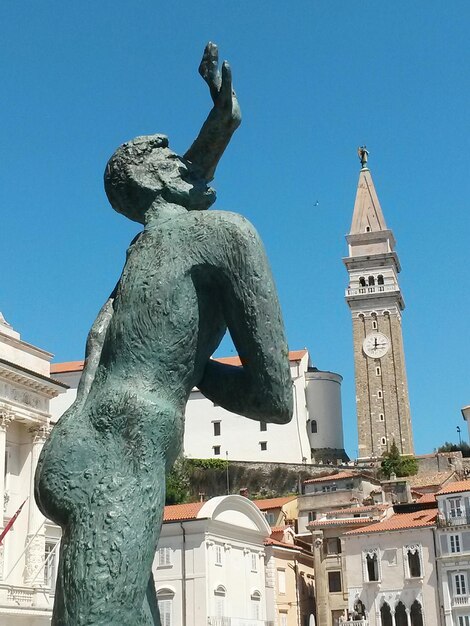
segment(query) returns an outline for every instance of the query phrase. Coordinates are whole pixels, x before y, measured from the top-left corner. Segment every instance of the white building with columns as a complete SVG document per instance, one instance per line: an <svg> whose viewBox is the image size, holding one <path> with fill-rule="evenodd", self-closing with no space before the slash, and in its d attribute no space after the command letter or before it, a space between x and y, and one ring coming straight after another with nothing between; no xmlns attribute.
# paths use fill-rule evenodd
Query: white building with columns
<svg viewBox="0 0 470 626"><path fill-rule="evenodd" d="M55 565L58 552L59 528L45 519L35 504L33 492L35 470L39 455L50 428L50 400L65 391L66 385L50 377L50 364L52 354L25 342L0 313L0 532L4 529L20 508L24 504L13 525L4 538L0 547L0 624L7 626L43 626L50 624L55 580Z"/></svg>
<svg viewBox="0 0 470 626"><path fill-rule="evenodd" d="M196 387L192 390L186 409L184 444L184 454L190 458L221 458L235 461L305 463L347 460L344 450L341 400L341 375L332 372L319 370L311 365L308 351L304 349L289 352L289 357L294 396L294 412L292 421L288 424L279 425L251 420L232 413L212 403ZM53 421L57 421L74 400L83 367L83 361L52 364L51 370L56 378L70 387L66 393L56 398L52 403ZM224 363L236 366L241 365L238 357L216 359Z"/></svg>

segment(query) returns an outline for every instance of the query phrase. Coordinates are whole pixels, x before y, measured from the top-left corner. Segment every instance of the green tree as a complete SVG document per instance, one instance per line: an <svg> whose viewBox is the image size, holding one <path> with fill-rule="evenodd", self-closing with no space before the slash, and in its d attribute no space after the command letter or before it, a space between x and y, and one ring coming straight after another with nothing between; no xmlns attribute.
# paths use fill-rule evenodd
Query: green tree
<svg viewBox="0 0 470 626"><path fill-rule="evenodd" d="M382 477L389 479L392 474L394 474L398 477L404 477L414 475L418 472L418 463L414 456L401 456L399 450L394 440L389 450L383 454L380 473Z"/></svg>
<svg viewBox="0 0 470 626"><path fill-rule="evenodd" d="M190 494L190 481L187 468L186 459L181 456L176 461L172 469L166 479L166 496L165 505L180 504L188 501Z"/></svg>
<svg viewBox="0 0 470 626"><path fill-rule="evenodd" d="M470 457L470 447L468 443L464 442L460 444L455 444L447 441L436 449L439 452L452 452L461 451L463 457Z"/></svg>

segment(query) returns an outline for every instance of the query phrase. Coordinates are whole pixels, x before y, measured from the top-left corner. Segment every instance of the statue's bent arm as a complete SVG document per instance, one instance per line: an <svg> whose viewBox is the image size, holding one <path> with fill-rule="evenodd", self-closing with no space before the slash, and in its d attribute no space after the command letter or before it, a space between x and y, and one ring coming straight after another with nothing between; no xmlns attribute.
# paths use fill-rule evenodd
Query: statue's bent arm
<svg viewBox="0 0 470 626"><path fill-rule="evenodd" d="M278 423L287 423L292 417L293 399L287 346L277 293L263 246L255 229L241 216L227 214L229 225L225 238L221 285L225 320L242 363L241 367L230 366L211 360L207 363L199 388L206 397L228 410L256 420Z"/></svg>

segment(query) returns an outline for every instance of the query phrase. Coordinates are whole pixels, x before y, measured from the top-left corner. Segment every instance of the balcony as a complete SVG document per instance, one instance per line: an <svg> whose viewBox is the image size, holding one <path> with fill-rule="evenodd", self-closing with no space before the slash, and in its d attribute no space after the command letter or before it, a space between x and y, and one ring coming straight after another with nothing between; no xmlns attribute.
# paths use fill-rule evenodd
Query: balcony
<svg viewBox="0 0 470 626"><path fill-rule="evenodd" d="M274 622L266 622L265 620L257 619L253 619L242 617L209 617L207 621L208 626L274 626Z"/></svg>
<svg viewBox="0 0 470 626"><path fill-rule="evenodd" d="M345 294L347 296L360 296L364 295L381 293L399 291L398 287L395 285L377 285L373 286L363 286L356 288L347 288Z"/></svg>
<svg viewBox="0 0 470 626"><path fill-rule="evenodd" d="M452 599L452 607L466 607L470 606L470 595L462 595L460 596L454 596Z"/></svg>
<svg viewBox="0 0 470 626"><path fill-rule="evenodd" d="M340 622L342 626L369 626L369 620L365 619L367 620L349 620L342 622Z"/></svg>

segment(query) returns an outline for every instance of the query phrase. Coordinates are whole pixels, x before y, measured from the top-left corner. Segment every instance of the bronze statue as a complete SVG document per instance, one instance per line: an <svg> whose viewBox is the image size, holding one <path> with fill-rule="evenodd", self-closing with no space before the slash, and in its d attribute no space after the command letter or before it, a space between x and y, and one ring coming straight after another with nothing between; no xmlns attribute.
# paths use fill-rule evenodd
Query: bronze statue
<svg viewBox="0 0 470 626"><path fill-rule="evenodd" d="M159 536L165 497L165 476L182 448L185 408L191 389L196 385L206 397L230 411L259 421L287 423L292 417L292 388L284 329L275 288L262 244L253 226L239 214L207 210L215 199L215 192L207 185L241 118L227 62L219 73L217 46L208 43L199 70L209 86L214 105L196 140L182 158L170 151L165 135L139 137L121 146L110 159L105 172L105 190L114 209L145 226L130 245L121 278L92 327L87 342L85 366L76 401L57 423L41 454L36 475L36 500L43 514L62 526L63 532L52 625L57 626L135 626L160 624L151 568ZM227 366L210 359L228 327L242 362L242 367Z"/></svg>

